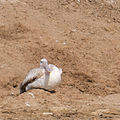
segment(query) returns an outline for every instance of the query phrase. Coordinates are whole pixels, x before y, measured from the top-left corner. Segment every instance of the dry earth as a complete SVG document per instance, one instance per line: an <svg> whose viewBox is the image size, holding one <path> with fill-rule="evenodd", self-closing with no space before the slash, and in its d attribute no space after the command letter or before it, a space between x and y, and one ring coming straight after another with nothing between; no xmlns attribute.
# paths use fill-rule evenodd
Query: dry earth
<svg viewBox="0 0 120 120"><path fill-rule="evenodd" d="M58 119L63 120L120 120L120 1L118 0L0 0L0 120L54 120ZM28 71L33 68L39 67L39 60L44 57L48 59L49 63L55 64L63 69L62 81L61 85L57 87L56 92L52 94L43 90L37 89L31 90L20 95L19 94L19 86Z"/></svg>

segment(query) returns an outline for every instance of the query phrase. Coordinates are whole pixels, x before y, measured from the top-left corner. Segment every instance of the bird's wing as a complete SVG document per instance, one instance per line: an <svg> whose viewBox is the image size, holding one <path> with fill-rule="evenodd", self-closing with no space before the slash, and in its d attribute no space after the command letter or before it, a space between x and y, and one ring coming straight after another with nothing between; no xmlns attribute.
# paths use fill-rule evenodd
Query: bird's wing
<svg viewBox="0 0 120 120"><path fill-rule="evenodd" d="M45 73L44 69L40 68L35 68L31 70L27 73L25 80L24 78L24 80L20 85L20 93L26 92L25 91L25 89L28 84L43 76Z"/></svg>

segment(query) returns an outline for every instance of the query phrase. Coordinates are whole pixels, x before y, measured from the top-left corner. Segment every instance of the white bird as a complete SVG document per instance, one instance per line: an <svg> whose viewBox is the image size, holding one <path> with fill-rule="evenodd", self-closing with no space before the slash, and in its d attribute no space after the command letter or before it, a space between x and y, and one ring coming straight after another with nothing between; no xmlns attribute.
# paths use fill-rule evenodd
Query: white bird
<svg viewBox="0 0 120 120"><path fill-rule="evenodd" d="M48 62L44 57L42 60L41 58L40 64L40 68L35 68L31 70L27 73L26 77L22 83L21 82L20 89L20 93L22 93L31 89L37 88L41 88L47 90L51 90L55 89L55 88L61 81L61 79L62 69L55 66L56 65L50 64L48 66Z"/></svg>

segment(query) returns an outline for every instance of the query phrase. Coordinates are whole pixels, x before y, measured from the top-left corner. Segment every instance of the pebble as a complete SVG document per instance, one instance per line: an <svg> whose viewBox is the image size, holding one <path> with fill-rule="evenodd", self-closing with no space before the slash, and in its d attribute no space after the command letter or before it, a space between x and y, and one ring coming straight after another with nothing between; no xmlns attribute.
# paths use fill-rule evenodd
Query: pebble
<svg viewBox="0 0 120 120"><path fill-rule="evenodd" d="M30 104L27 102L24 104L28 107L30 107Z"/></svg>

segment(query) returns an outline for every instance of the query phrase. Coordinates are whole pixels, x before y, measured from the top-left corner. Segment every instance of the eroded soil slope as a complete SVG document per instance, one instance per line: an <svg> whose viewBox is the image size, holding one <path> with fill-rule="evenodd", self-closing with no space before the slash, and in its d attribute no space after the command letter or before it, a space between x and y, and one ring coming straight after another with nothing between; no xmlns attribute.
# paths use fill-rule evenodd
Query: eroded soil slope
<svg viewBox="0 0 120 120"><path fill-rule="evenodd" d="M102 119L111 120L120 120L120 93L119 95L120 89L120 0L46 0L0 0L0 119L22 119L34 120L44 119L53 120L59 119L92 120L104 120ZM40 58L47 58L49 62L54 64L63 69L62 81L61 85L57 87L56 92L52 94L43 90L31 90L23 94L19 95L19 85L24 79L27 72L32 68L39 67Z"/></svg>

